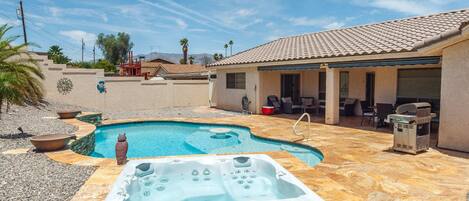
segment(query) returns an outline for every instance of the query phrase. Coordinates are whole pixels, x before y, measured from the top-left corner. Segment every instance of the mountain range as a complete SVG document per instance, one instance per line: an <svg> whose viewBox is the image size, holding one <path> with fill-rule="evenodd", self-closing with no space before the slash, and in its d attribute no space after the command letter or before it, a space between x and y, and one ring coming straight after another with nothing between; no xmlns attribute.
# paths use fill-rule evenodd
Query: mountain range
<svg viewBox="0 0 469 201"><path fill-rule="evenodd" d="M134 56L138 58L140 57L144 57L145 61L148 61L156 59L161 59L165 60L178 64L180 63L180 59L183 58L183 54L175 53L150 52L152 53L145 54L141 54ZM194 63L197 64L205 65L213 62L213 55L206 53L202 53L198 54L190 54L188 55L194 57Z"/></svg>

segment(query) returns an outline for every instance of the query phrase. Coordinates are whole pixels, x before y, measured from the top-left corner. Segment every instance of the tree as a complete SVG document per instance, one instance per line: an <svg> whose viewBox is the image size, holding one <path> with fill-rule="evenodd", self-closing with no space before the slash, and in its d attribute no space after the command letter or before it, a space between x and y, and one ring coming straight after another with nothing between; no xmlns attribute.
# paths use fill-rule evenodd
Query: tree
<svg viewBox="0 0 469 201"><path fill-rule="evenodd" d="M79 61L75 62L69 63L72 67L83 68L89 69L93 68L93 64L92 63L87 61L81 62L82 61Z"/></svg>
<svg viewBox="0 0 469 201"><path fill-rule="evenodd" d="M189 58L189 64L193 64L194 63L194 59L196 59L192 56L189 56L188 60Z"/></svg>
<svg viewBox="0 0 469 201"><path fill-rule="evenodd" d="M187 64L188 58L188 48L189 42L187 38L182 38L180 41L180 45L182 46L183 56L183 63L180 64Z"/></svg>
<svg viewBox="0 0 469 201"><path fill-rule="evenodd" d="M108 61L104 59L100 59L97 63L93 65L93 68L98 69L104 69L105 72L116 72L116 66L112 64Z"/></svg>
<svg viewBox="0 0 469 201"><path fill-rule="evenodd" d="M70 59L62 53L62 48L57 45L51 45L48 51L48 58L54 61L54 63L59 64L68 64L70 61Z"/></svg>
<svg viewBox="0 0 469 201"><path fill-rule="evenodd" d="M216 53L213 55L213 59L216 61L222 60L223 58L223 54Z"/></svg>
<svg viewBox="0 0 469 201"><path fill-rule="evenodd" d="M124 32L119 32L116 37L114 34L106 35L102 33L99 34L96 43L99 49L101 49L104 56L106 60L108 60L112 64L116 64L121 63L127 60L128 55L129 51L133 48L133 44L130 39L130 35Z"/></svg>
<svg viewBox="0 0 469 201"><path fill-rule="evenodd" d="M224 44L225 54L226 56L227 54L227 52L228 44Z"/></svg>
<svg viewBox="0 0 469 201"><path fill-rule="evenodd" d="M230 56L232 56L232 47L234 43L233 40L231 40L229 41L230 51ZM226 53L225 54L226 56Z"/></svg>
<svg viewBox="0 0 469 201"><path fill-rule="evenodd" d="M3 103L18 105L23 105L27 104L34 105L38 104L44 98L44 92L41 80L44 76L39 68L35 59L33 59L31 54L27 51L27 47L33 44L27 43L15 46L11 43L21 36L11 36L9 37L5 35L11 28L6 24L0 27L0 116L1 114Z"/></svg>

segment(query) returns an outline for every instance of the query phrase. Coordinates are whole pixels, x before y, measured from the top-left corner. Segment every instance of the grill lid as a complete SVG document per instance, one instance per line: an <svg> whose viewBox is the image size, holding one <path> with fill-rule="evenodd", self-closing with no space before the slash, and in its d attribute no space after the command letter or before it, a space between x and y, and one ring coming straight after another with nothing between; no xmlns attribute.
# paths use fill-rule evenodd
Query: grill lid
<svg viewBox="0 0 469 201"><path fill-rule="evenodd" d="M431 110L431 106L429 103L425 102L420 102L416 103L410 103L401 105L396 108L396 113L398 114L413 115L422 116L426 116L430 115Z"/></svg>

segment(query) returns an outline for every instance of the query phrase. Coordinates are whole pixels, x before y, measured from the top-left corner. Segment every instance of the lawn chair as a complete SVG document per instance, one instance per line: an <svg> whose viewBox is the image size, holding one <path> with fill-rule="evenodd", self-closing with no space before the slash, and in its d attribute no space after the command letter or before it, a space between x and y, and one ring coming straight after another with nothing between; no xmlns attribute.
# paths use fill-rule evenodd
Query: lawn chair
<svg viewBox="0 0 469 201"><path fill-rule="evenodd" d="M357 99L351 98L346 98L342 104L339 108L340 112L341 115L348 116L352 116L354 115L354 111L355 105Z"/></svg>
<svg viewBox="0 0 469 201"><path fill-rule="evenodd" d="M375 113L374 108L370 107L367 101L360 101L361 111L362 109L362 114L361 125L363 125L364 120L368 120L369 124L371 121L372 126L374 126L375 117Z"/></svg>
<svg viewBox="0 0 469 201"><path fill-rule="evenodd" d="M251 102L251 100L250 102L247 96L243 96L242 101L242 113L245 114L252 114L251 110L250 112L249 110L249 106Z"/></svg>
<svg viewBox="0 0 469 201"><path fill-rule="evenodd" d="M273 95L271 95L267 97L268 106L270 106L274 107L274 112L276 113L280 113L281 111L281 105L277 96Z"/></svg>
<svg viewBox="0 0 469 201"><path fill-rule="evenodd" d="M291 97L282 97L281 99L282 101L283 111L288 114L290 114L294 113L294 111L302 108L302 105L295 105L293 102Z"/></svg>
<svg viewBox="0 0 469 201"><path fill-rule="evenodd" d="M385 121L387 118L389 114L393 114L394 113L394 109L392 104L382 103L377 103L376 106L376 116L378 119L378 124L375 126L378 127L387 126L385 125L389 123Z"/></svg>
<svg viewBox="0 0 469 201"><path fill-rule="evenodd" d="M306 113L308 109L312 109L313 110L317 113L317 107L314 100L314 97L302 97L301 100L302 105L303 113Z"/></svg>

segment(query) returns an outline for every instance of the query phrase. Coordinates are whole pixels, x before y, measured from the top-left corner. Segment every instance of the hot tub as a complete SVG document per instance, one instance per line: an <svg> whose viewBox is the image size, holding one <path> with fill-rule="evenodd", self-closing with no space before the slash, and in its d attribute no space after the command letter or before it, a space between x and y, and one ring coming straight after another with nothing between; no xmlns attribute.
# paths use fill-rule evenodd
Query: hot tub
<svg viewBox="0 0 469 201"><path fill-rule="evenodd" d="M267 155L229 155L225 156L213 156L135 160L128 162L113 186L106 199L108 201L124 200L129 201L151 200L168 201L275 201L314 201L322 199L286 170Z"/></svg>

